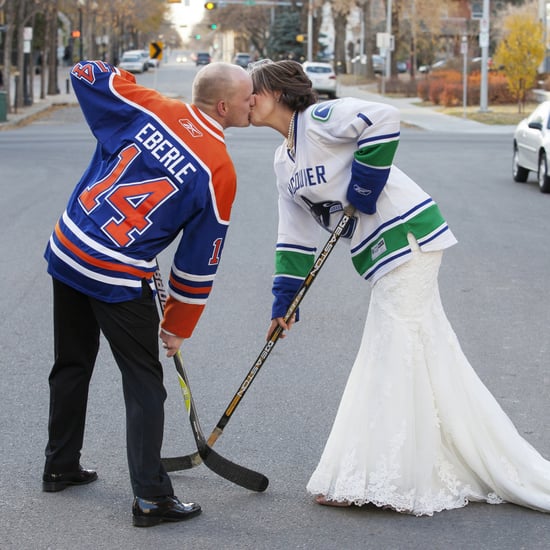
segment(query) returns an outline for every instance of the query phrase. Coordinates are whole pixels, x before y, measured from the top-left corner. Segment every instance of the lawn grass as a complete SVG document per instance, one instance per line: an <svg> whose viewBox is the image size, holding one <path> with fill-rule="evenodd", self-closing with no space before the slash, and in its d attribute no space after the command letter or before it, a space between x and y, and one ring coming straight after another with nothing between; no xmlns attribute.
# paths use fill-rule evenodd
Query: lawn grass
<svg viewBox="0 0 550 550"><path fill-rule="evenodd" d="M515 125L518 123L534 110L539 103L525 103L525 105L520 113L517 104L493 105L488 105L487 112L482 112L479 106L468 106L465 113L463 106L451 107L436 107L437 110L445 114L460 117L464 117L470 120L492 125ZM430 103L425 105L433 107Z"/></svg>

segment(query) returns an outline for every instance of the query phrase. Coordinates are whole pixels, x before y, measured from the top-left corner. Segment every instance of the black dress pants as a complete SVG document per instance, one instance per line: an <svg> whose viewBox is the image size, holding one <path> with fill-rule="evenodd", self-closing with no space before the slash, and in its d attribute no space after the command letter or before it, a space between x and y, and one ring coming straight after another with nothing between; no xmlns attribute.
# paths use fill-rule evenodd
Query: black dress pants
<svg viewBox="0 0 550 550"><path fill-rule="evenodd" d="M101 331L107 340L121 373L126 415L127 454L130 477L134 495L146 498L173 494L172 484L161 462L161 453L164 425L164 403L167 395L163 383L163 372L159 357L158 333L159 319L152 291L144 280L141 298L121 303L107 303L91 298L53 278L54 334L55 361L49 377L50 393L50 405L48 429L49 438L46 450L45 473L61 473L78 469L83 442L89 385L98 351Z"/></svg>

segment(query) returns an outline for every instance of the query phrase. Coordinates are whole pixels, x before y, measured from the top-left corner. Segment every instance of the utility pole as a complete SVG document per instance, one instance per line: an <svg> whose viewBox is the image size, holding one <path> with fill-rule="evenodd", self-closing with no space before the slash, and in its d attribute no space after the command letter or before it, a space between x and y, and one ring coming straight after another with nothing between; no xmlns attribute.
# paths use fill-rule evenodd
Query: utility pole
<svg viewBox="0 0 550 550"><path fill-rule="evenodd" d="M392 0L386 0L387 8L386 33L377 33L377 45L379 48L384 61L384 69L382 77L382 85L381 89L382 95L385 95L386 85L386 81L390 74L391 70L391 53L393 40L391 35L392 27Z"/></svg>
<svg viewBox="0 0 550 550"><path fill-rule="evenodd" d="M483 0L483 9L482 18L480 21L479 43L481 48L481 76L480 99L480 112L488 112L488 61L489 39L489 30L490 26L489 21L489 0Z"/></svg>
<svg viewBox="0 0 550 550"><path fill-rule="evenodd" d="M390 38L392 34L392 0L387 0L387 11L386 32ZM389 78L391 74L391 56L392 48L388 47L386 51L385 76L384 74L385 79Z"/></svg>
<svg viewBox="0 0 550 550"><path fill-rule="evenodd" d="M538 14L539 20L542 25L543 29L544 58L542 63L539 69L539 72L544 73L547 71L547 12L547 0L538 0Z"/></svg>

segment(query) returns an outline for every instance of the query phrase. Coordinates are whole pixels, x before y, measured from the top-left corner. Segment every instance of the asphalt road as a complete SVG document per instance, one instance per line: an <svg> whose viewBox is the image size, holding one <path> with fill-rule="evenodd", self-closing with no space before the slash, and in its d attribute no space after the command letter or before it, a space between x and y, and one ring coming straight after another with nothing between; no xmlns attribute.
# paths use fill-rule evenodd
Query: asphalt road
<svg viewBox="0 0 550 550"><path fill-rule="evenodd" d="M268 475L271 484L265 493L255 495L222 479L203 467L172 475L177 496L202 503L204 514L184 524L167 524L145 530L131 527L131 493L125 456L123 404L119 372L104 344L91 387L83 464L98 470L99 482L53 495L40 492L48 401L47 378L52 360L51 289L41 253L75 183L86 166L94 144L77 108L64 108L38 120L29 126L0 133L0 181L2 185L0 244L3 258L0 271L3 282L0 353L0 410L2 441L0 448L0 498L1 508L0 549L217 549L240 550L327 549L547 549L550 523L548 515L506 504L495 506L473 503L462 509L419 518L374 508L334 509L316 506L304 489L321 453L360 339L369 298L368 285L354 274L345 246L338 246L303 303L301 323L273 351L215 446L219 453ZM471 363L523 435L544 455L550 457L549 396L550 256L548 246L550 196L540 194L534 179L524 185L511 182L511 135L452 135L405 128L396 162L434 196L460 242L444 255L440 278L443 303ZM210 301L193 338L182 349L203 429L209 434L264 345L271 303L270 287L276 226L276 196L272 173L272 153L281 138L268 129L231 129L226 134L239 176L239 188L224 256ZM195 449L171 360L165 360L168 395L164 456L184 454ZM164 66L156 75L143 76L146 82L189 100L189 84L195 67ZM165 274L171 260L169 251L160 258Z"/></svg>

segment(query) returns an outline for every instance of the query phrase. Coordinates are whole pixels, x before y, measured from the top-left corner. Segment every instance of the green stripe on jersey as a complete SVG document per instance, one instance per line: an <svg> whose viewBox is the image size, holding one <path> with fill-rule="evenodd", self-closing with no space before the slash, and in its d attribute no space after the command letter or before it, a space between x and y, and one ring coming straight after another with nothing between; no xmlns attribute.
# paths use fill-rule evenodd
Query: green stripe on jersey
<svg viewBox="0 0 550 550"><path fill-rule="evenodd" d="M392 164L399 141L395 140L390 142L380 143L363 147L354 153L354 158L358 161L364 164L375 167L387 167Z"/></svg>
<svg viewBox="0 0 550 550"><path fill-rule="evenodd" d="M283 251L277 250L275 256L275 275L284 275L305 278L313 265L315 257L314 254L310 254L291 251Z"/></svg>
<svg viewBox="0 0 550 550"><path fill-rule="evenodd" d="M445 221L437 205L433 204L413 217L404 221L398 225L392 227L383 232L372 242L365 248L353 256L352 261L356 270L361 276L365 276L368 271L377 263L397 251L408 247L407 233L412 233L418 241L435 231L441 226L445 225Z"/></svg>

